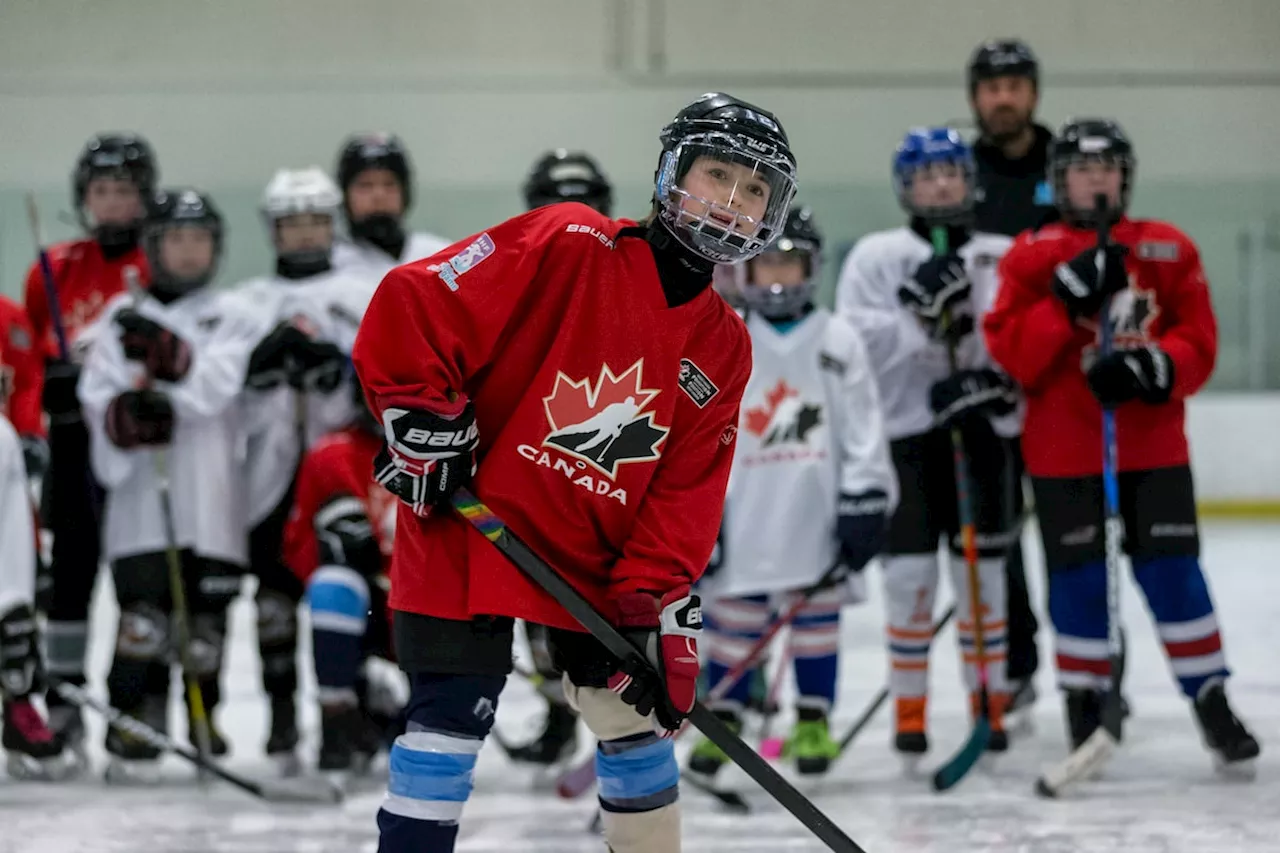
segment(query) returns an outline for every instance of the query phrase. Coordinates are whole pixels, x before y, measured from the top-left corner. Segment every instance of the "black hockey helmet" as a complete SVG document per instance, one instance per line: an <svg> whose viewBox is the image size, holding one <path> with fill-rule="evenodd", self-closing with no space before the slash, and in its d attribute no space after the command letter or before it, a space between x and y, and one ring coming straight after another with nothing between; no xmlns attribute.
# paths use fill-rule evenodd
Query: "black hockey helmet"
<svg viewBox="0 0 1280 853"><path fill-rule="evenodd" d="M754 259L733 267L738 277L738 291L745 305L770 319L784 319L798 316L812 301L820 280L821 268L822 235L817 227L812 210L808 206L795 205L788 213L782 234ZM758 282L753 280L753 268L761 257L775 253L800 258L805 262L805 280L799 285L786 285L776 282Z"/></svg>
<svg viewBox="0 0 1280 853"><path fill-rule="evenodd" d="M353 135L347 139L340 152L337 169L337 181L345 197L349 186L359 173L369 169L384 169L392 173L400 183L404 205L404 211L408 212L413 200L413 178L410 158L402 142L397 136L387 133L363 133Z"/></svg>
<svg viewBox="0 0 1280 853"><path fill-rule="evenodd" d="M142 219L127 223L90 223L85 210L85 199L92 179L104 177L130 181L136 186L144 205L153 192L158 178L158 170L152 149L148 142L139 135L128 132L97 133L87 141L78 158L72 178L73 202L80 225L105 248L132 246L138 239Z"/></svg>
<svg viewBox="0 0 1280 853"><path fill-rule="evenodd" d="M593 157L582 151L570 151L562 148L546 152L534 164L523 187L526 204L530 210L551 204L568 201L577 201L588 205L606 216L612 216L612 185Z"/></svg>
<svg viewBox="0 0 1280 853"><path fill-rule="evenodd" d="M220 212L209 196L191 188L175 188L158 190L150 200L148 215L142 237L142 245L151 273L151 291L177 297L208 284L216 274L221 256L223 243L223 220ZM165 233L171 229L187 227L200 228L209 231L213 241L213 256L208 267L198 273L184 275L166 268L161 257L161 242Z"/></svg>
<svg viewBox="0 0 1280 853"><path fill-rule="evenodd" d="M656 176L654 201L659 220L685 248L713 263L738 263L759 253L780 234L796 190L796 161L779 120L767 111L723 93L707 93L682 109L660 134L662 152ZM743 191L759 192L767 186L767 199L764 213L756 220L720 200L696 197L679 185L700 156L750 169L753 183ZM727 189L731 200L741 192L737 180Z"/></svg>
<svg viewBox="0 0 1280 853"><path fill-rule="evenodd" d="M985 42L976 48L969 62L967 72L969 91L972 98L980 80L1008 76L1027 77L1038 89L1039 81L1039 63L1029 46L1020 39L999 39Z"/></svg>
<svg viewBox="0 0 1280 853"><path fill-rule="evenodd" d="M1049 170L1057 208L1065 219L1075 225L1090 227L1096 225L1096 213L1092 208L1082 210L1072 207L1066 188L1066 171L1072 163L1095 161L1117 164L1120 168L1122 176L1118 209L1107 211L1112 221L1118 220L1127 210L1137 163L1132 144L1116 120L1102 118L1069 119L1049 145Z"/></svg>

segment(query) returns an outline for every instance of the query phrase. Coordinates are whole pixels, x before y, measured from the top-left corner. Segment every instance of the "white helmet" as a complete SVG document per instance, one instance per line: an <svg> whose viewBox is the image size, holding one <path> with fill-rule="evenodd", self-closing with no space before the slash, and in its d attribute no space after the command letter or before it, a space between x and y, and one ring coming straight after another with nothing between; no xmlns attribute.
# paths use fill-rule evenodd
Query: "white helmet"
<svg viewBox="0 0 1280 853"><path fill-rule="evenodd" d="M314 166L306 169L282 169L276 172L267 186L262 198L261 209L269 224L283 217L296 214L311 213L336 216L341 203L341 192L328 175L318 167Z"/></svg>

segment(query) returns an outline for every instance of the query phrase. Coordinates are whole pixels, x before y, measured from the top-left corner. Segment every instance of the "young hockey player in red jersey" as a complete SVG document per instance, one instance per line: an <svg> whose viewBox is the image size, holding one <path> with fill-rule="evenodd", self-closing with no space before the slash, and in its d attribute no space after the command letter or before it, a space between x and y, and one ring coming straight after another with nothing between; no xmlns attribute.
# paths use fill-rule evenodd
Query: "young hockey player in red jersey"
<svg viewBox="0 0 1280 853"><path fill-rule="evenodd" d="M147 206L157 181L157 167L150 145L136 134L97 134L87 142L77 162L72 181L74 208L87 237L51 246L49 254L58 303L51 311L40 263L32 263L25 281L25 307L40 348L52 357L45 369L42 405L49 418L50 461L41 513L53 534L47 661L52 675L83 685L89 602L102 555L99 525L104 495L89 469L89 439L75 392L89 340L84 334L113 296L125 290L125 269L134 268L144 286L149 279L147 263L139 244ZM50 694L52 724L75 742L83 730L78 710ZM51 314L57 312L71 353L69 362L60 359Z"/></svg>
<svg viewBox="0 0 1280 853"><path fill-rule="evenodd" d="M1260 746L1229 707L1223 686L1228 673L1214 608L1200 564L1195 497L1184 428L1186 400L1208 380L1217 354L1216 324L1197 248L1183 232L1166 222L1129 219L1126 212L1134 178L1135 161L1130 141L1113 120L1087 119L1067 123L1051 146L1050 163L1056 201L1064 221L1022 235L1001 261L998 301L983 323L991 355L1023 386L1028 400L1022 446L1034 487L1049 575L1049 605L1057 639L1058 682L1065 692L1070 738L1077 747L1099 726L1103 691L1109 686L1106 576L1103 539L1102 406L1114 408L1125 547L1179 684L1191 702L1207 746L1221 762L1236 763L1257 757ZM1106 196L1110 233L1100 276L1095 196ZM1100 311L1108 296L1115 351L1106 357L1098 355Z"/></svg>
<svg viewBox="0 0 1280 853"><path fill-rule="evenodd" d="M24 309L14 301L0 294L0 396L7 395L7 402L0 410L8 419L20 438L22 453L28 477L35 478L42 477L47 466L47 447L40 400L43 381L43 357Z"/></svg>
<svg viewBox="0 0 1280 853"><path fill-rule="evenodd" d="M394 269L376 292L355 345L354 362L388 439L378 478L402 499L392 570L395 648L412 686L406 729L392 750L389 793L378 816L383 853L452 851L478 753L511 663L513 617L548 625L567 696L600 741L596 759L605 832L614 853L679 852L678 769L670 739L695 702L701 606L689 589L707 564L716 538L751 354L745 327L710 287L713 264L749 260L780 232L795 188L795 162L785 134L773 115L727 95L709 94L688 105L663 131L652 213L645 224L611 220L582 204L557 204L527 212L424 261ZM473 488L513 529L649 655L661 677L619 670L617 659L447 506L451 492L473 479Z"/></svg>
<svg viewBox="0 0 1280 853"><path fill-rule="evenodd" d="M371 658L392 659L387 601L388 577L395 528L396 498L372 479L373 461L383 445L382 429L360 402L362 412L357 423L321 438L306 454L300 465L292 508L284 530L282 559L305 585L310 613L322 732L318 769L337 775L356 770L381 748L383 730L402 712L403 694L398 701L381 701L405 690L383 689L363 672Z"/></svg>

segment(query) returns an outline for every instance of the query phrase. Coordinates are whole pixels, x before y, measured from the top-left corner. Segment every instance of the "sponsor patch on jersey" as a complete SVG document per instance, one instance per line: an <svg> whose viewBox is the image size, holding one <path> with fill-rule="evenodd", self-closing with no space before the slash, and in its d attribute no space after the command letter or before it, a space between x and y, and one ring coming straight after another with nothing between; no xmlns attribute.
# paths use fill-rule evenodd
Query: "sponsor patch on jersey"
<svg viewBox="0 0 1280 853"><path fill-rule="evenodd" d="M8 336L9 344L12 348L19 350L28 350L31 346L31 338L25 329L18 323L13 323L10 327Z"/></svg>
<svg viewBox="0 0 1280 853"><path fill-rule="evenodd" d="M825 352L820 354L819 361L819 365L820 369L842 377L846 374L848 367L847 363Z"/></svg>
<svg viewBox="0 0 1280 853"><path fill-rule="evenodd" d="M1180 258L1179 246L1176 242L1158 241L1141 241L1137 247L1137 257L1141 260L1146 260L1164 262L1175 262Z"/></svg>
<svg viewBox="0 0 1280 853"><path fill-rule="evenodd" d="M699 408L704 408L720 390L699 367L689 359L683 358L680 362L678 378L678 385Z"/></svg>
<svg viewBox="0 0 1280 853"><path fill-rule="evenodd" d="M459 289L457 282L458 277L472 269L494 253L496 247L494 242L487 232L479 236L471 243L441 265L437 271L437 275L450 290L455 292Z"/></svg>

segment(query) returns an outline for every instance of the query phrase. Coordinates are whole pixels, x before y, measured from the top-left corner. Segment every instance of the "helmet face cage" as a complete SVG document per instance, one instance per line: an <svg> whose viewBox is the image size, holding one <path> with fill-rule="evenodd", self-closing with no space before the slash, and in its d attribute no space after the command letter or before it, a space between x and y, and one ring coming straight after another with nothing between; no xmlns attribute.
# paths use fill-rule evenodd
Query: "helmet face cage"
<svg viewBox="0 0 1280 853"><path fill-rule="evenodd" d="M1115 223L1127 210L1137 163L1130 141L1118 125L1109 120L1087 120L1066 124L1050 147L1049 175L1054 191L1056 205L1063 217L1073 224L1092 227L1098 225L1096 211L1091 207L1080 209L1072 205L1067 189L1067 172L1070 166L1091 163L1113 164L1119 167L1121 176L1118 207L1107 211L1108 220Z"/></svg>
<svg viewBox="0 0 1280 853"><path fill-rule="evenodd" d="M976 166L971 149L954 130L947 128L934 129L910 132L896 151L893 164L893 185L901 207L909 214L930 223L943 224L955 224L965 222L971 217L976 198ZM914 203L912 185L920 171L941 165L951 165L960 169L965 183L964 199L954 205L924 207Z"/></svg>
<svg viewBox="0 0 1280 853"><path fill-rule="evenodd" d="M160 191L153 202L153 210L143 230L142 245L151 271L152 287L177 294L186 293L207 285L216 275L221 259L223 243L223 228L221 216L210 200L196 191L188 190ZM213 241L213 255L209 266L199 275L191 277L178 277L165 268L161 255L161 241L168 230L191 227L203 229L211 233Z"/></svg>
<svg viewBox="0 0 1280 853"><path fill-rule="evenodd" d="M407 152L398 137L390 134L375 133L356 136L348 140L340 155L337 173L338 183L344 197L350 185L360 173L372 169L383 169L392 173L400 183L404 210L408 211L412 203L412 171Z"/></svg>
<svg viewBox="0 0 1280 853"><path fill-rule="evenodd" d="M794 161L774 144L728 131L710 130L683 137L663 153L654 190L661 221L683 246L714 263L737 263L754 257L780 234L796 188ZM746 166L769 190L764 213L757 220L731 205L733 199L749 190L740 181L733 186L728 204L695 195L679 185L698 159L703 157L727 164Z"/></svg>
<svg viewBox="0 0 1280 853"><path fill-rule="evenodd" d="M772 321L795 317L811 303L821 278L821 262L820 245L808 240L783 236L754 258L733 268L739 280L738 289L744 304ZM805 267L805 278L802 283L790 285L777 282L758 282L753 280L753 272L760 257L776 255L803 260Z"/></svg>
<svg viewBox="0 0 1280 853"><path fill-rule="evenodd" d="M84 229L91 232L98 224L90 221L84 206L89 185L95 178L107 178L131 182L137 189L145 207L146 200L152 195L157 176L154 155L148 143L140 137L130 134L103 134L91 138L80 155L73 177L73 199L77 218ZM145 210L132 227L136 227L146 220Z"/></svg>

